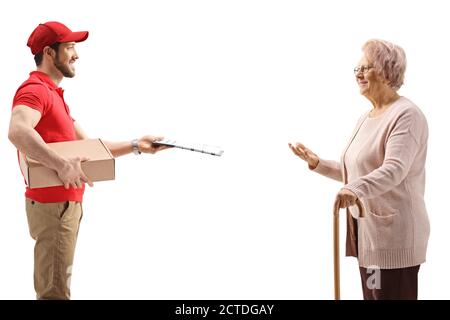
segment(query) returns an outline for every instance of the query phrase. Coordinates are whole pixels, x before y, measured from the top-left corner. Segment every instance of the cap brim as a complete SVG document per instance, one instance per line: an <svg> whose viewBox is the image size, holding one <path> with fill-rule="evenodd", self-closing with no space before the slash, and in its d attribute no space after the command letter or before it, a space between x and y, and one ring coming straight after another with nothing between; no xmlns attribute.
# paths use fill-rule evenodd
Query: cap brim
<svg viewBox="0 0 450 320"><path fill-rule="evenodd" d="M87 31L82 31L78 32L73 32L62 39L58 42L81 42L85 41L88 37L89 36L89 32Z"/></svg>

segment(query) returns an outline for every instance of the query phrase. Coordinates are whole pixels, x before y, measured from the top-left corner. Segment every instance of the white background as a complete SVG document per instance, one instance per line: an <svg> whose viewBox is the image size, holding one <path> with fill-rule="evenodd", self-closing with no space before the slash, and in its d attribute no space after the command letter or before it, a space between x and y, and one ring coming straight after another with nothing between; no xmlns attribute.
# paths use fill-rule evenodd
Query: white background
<svg viewBox="0 0 450 320"><path fill-rule="evenodd" d="M419 299L448 299L449 229L448 186L449 177L448 162L449 113L448 84L450 47L448 40L450 25L446 1L317 1L45 1L17 1L3 3L0 12L1 47L0 107L1 203L0 220L0 299L34 299L33 280L33 242L29 235L24 206L24 189L14 149L7 138L11 102L16 89L36 66L25 41L38 23L53 20L61 21L74 30L90 30L89 40L78 45L77 77L61 82L73 115L91 137L109 140L130 140L145 134L160 134L170 138L221 146L226 151L221 158L180 150L170 150L156 155L128 156L116 160L116 182L98 182L85 193L84 212L72 275L72 298L79 299L333 299L332 230L332 202L341 185L309 171L303 162L291 153L286 144L291 141L303 142L323 158L338 159L359 116L372 106L359 93L352 71L360 57L362 43L371 38L380 38L395 42L405 49L408 60L405 86L399 92L421 107L429 122L430 132L427 171L426 201L431 223L431 235L427 260L419 272ZM342 259L342 298L359 300L362 296L357 263L354 258ZM342 257L345 229L341 218Z"/></svg>

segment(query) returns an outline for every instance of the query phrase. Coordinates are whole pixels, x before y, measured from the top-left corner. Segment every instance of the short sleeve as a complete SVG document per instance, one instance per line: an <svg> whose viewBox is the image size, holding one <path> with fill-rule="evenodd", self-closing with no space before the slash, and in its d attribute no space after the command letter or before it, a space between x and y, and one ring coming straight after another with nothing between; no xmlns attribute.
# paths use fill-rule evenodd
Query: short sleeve
<svg viewBox="0 0 450 320"><path fill-rule="evenodd" d="M21 88L17 91L13 101L13 108L18 105L25 105L40 112L43 117L47 111L47 107L48 95L47 89L44 85L36 84L31 84Z"/></svg>

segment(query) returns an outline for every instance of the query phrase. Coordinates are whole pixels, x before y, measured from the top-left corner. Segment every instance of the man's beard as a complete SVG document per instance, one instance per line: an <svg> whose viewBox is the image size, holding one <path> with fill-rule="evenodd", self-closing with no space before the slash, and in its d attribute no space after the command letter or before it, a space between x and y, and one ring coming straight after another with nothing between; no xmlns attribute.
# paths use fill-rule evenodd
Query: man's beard
<svg viewBox="0 0 450 320"><path fill-rule="evenodd" d="M66 65L65 65L59 61L59 58L58 55L54 61L54 65L63 75L63 76L68 78L72 78L75 76L75 72L72 70Z"/></svg>

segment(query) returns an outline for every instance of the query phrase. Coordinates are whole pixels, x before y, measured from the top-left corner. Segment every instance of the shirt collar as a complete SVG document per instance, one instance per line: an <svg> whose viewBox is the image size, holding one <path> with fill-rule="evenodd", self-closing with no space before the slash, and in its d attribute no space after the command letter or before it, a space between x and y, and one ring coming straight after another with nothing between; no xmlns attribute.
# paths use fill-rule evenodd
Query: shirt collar
<svg viewBox="0 0 450 320"><path fill-rule="evenodd" d="M43 72L39 71L32 71L30 74L30 76L34 76L36 77L49 86L49 88L56 90L58 90L58 89L62 91L62 89L57 86L54 82L49 76L49 75Z"/></svg>

